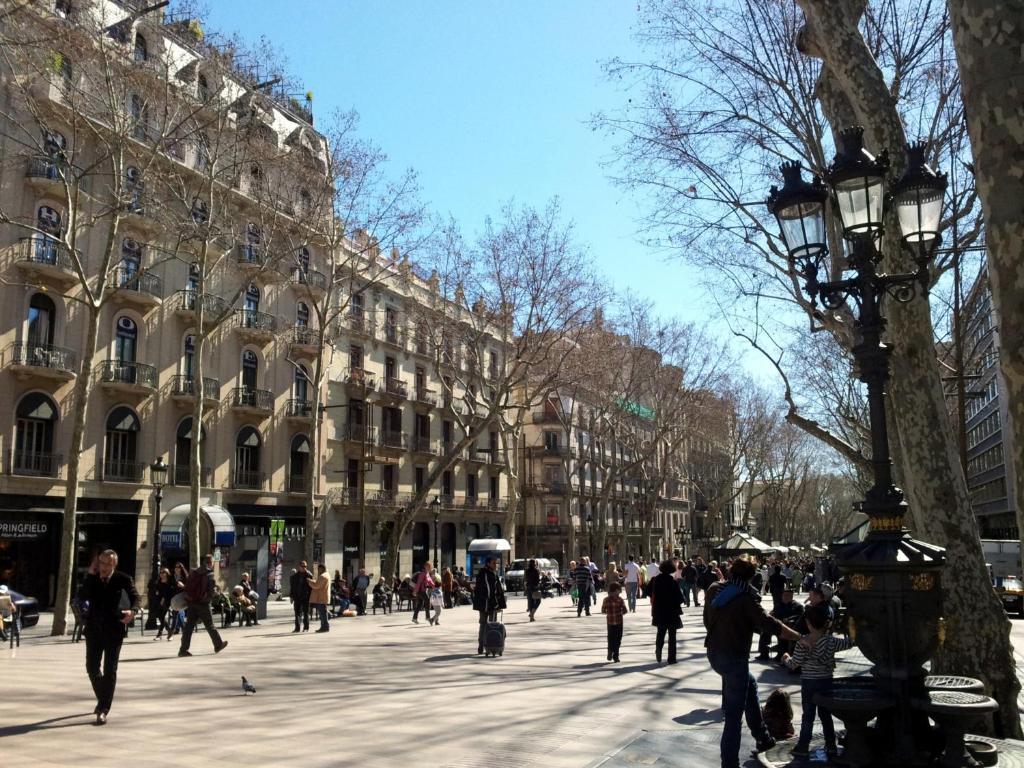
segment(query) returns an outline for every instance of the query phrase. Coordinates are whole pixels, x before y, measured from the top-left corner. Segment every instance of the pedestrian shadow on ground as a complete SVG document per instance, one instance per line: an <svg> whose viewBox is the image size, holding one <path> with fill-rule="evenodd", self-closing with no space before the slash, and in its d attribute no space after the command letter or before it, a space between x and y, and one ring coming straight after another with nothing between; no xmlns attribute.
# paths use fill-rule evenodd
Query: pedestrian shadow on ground
<svg viewBox="0 0 1024 768"><path fill-rule="evenodd" d="M655 661L641 664L622 666L612 662L602 661L593 663L574 665L571 668L575 670L605 670L613 672L617 674L621 674L654 670L664 666Z"/></svg>
<svg viewBox="0 0 1024 768"><path fill-rule="evenodd" d="M673 718L674 722L684 725L706 725L721 724L722 720L722 713L720 708L713 710L709 710L705 708L698 708L688 713Z"/></svg>
<svg viewBox="0 0 1024 768"><path fill-rule="evenodd" d="M455 654L436 656L426 658L422 661L426 663L437 663L470 659L477 658L478 654L472 653L461 653L459 654Z"/></svg>
<svg viewBox="0 0 1024 768"><path fill-rule="evenodd" d="M37 722L6 726L0 726L0 738L10 736L23 735L30 732L91 725L93 720L84 720L77 722L62 722L62 721L88 717L92 717L91 713L82 713L53 718Z"/></svg>
<svg viewBox="0 0 1024 768"><path fill-rule="evenodd" d="M142 658L128 658L120 659L120 663L122 664L160 661L172 658L177 658L177 652L175 649L171 649L172 652L165 656Z"/></svg>

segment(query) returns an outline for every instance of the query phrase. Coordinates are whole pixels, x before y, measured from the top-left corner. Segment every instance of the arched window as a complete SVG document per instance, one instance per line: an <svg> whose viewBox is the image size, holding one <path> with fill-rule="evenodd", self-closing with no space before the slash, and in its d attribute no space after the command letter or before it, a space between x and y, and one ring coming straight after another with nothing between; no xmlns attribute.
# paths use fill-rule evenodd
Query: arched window
<svg viewBox="0 0 1024 768"><path fill-rule="evenodd" d="M71 0L55 0L54 5L54 12L58 17L66 19L70 17L72 13L72 4Z"/></svg>
<svg viewBox="0 0 1024 768"><path fill-rule="evenodd" d="M257 387L258 375L258 360L256 354L250 350L244 350L242 357L242 376L241 381L243 389L250 390L255 390Z"/></svg>
<svg viewBox="0 0 1024 768"><path fill-rule="evenodd" d="M250 168L250 189L254 191L260 191L263 189L264 179L264 174L261 166L257 163L253 163Z"/></svg>
<svg viewBox="0 0 1024 768"><path fill-rule="evenodd" d="M205 224L208 220L208 214L207 207L204 201L203 201L198 198L194 198L191 209L191 217L194 223L201 224Z"/></svg>
<svg viewBox="0 0 1024 768"><path fill-rule="evenodd" d="M309 328L309 320L310 314L308 306L306 303L299 301L296 306L296 326L300 328Z"/></svg>
<svg viewBox="0 0 1024 768"><path fill-rule="evenodd" d="M53 455L53 445L54 429L59 412L53 401L46 395L38 392L26 395L19 403L16 410L16 426L15 445L12 470L15 474L55 477L58 466L58 458Z"/></svg>
<svg viewBox="0 0 1024 768"><path fill-rule="evenodd" d="M133 57L136 62L142 62L147 60L148 56L148 47L146 39L140 32L136 34Z"/></svg>
<svg viewBox="0 0 1024 768"><path fill-rule="evenodd" d="M142 247L140 243L132 238L126 237L122 242L120 269L118 284L119 288L127 285L135 279L140 269L142 256Z"/></svg>
<svg viewBox="0 0 1024 768"><path fill-rule="evenodd" d="M199 291L199 282L200 274L199 265L196 263L191 263L189 267L189 272L187 280L186 290L194 293Z"/></svg>
<svg viewBox="0 0 1024 768"><path fill-rule="evenodd" d="M180 422L176 432L174 478L175 484L186 484L190 482L190 459L191 445L193 437L192 418L188 417ZM207 437L204 428L200 429L200 464L205 463L205 446Z"/></svg>
<svg viewBox="0 0 1024 768"><path fill-rule="evenodd" d="M304 189L300 191L300 204L299 209L302 214L309 214L312 210L312 198L310 192Z"/></svg>
<svg viewBox="0 0 1024 768"><path fill-rule="evenodd" d="M142 466L137 460L137 436L140 429L139 418L132 409L122 406L113 410L108 417L106 425L106 434L103 471L103 480L130 482L140 482L142 477Z"/></svg>
<svg viewBox="0 0 1024 768"><path fill-rule="evenodd" d="M43 142L45 154L52 158L56 158L63 157L66 146L66 139L61 133L54 131L46 130L44 136Z"/></svg>
<svg viewBox="0 0 1024 768"><path fill-rule="evenodd" d="M210 143L208 138L204 135L200 135L196 141L195 169L201 171L206 169L210 163Z"/></svg>
<svg viewBox="0 0 1024 768"><path fill-rule="evenodd" d="M193 335L189 334L184 338L182 361L182 375L191 381L194 374L195 358L195 339Z"/></svg>
<svg viewBox="0 0 1024 768"><path fill-rule="evenodd" d="M308 490L311 448L307 437L301 434L292 437L289 462L289 489L293 492L304 492Z"/></svg>
<svg viewBox="0 0 1024 768"><path fill-rule="evenodd" d="M56 313L56 308L52 299L46 295L36 293L30 299L28 314L27 342L30 355L34 355L33 349L45 348L53 345Z"/></svg>
<svg viewBox="0 0 1024 768"><path fill-rule="evenodd" d="M239 432L236 442L235 465L235 488L257 489L261 487L260 464L261 438L255 427L247 426Z"/></svg>
<svg viewBox="0 0 1024 768"><path fill-rule="evenodd" d="M303 365L297 365L294 370L293 396L295 400L303 402L308 402L309 382L309 370Z"/></svg>
<svg viewBox="0 0 1024 768"><path fill-rule="evenodd" d="M299 271L299 277L301 278L305 276L309 273L310 265L310 252L308 248L303 246L298 249L297 256L297 267Z"/></svg>
<svg viewBox="0 0 1024 768"><path fill-rule="evenodd" d="M199 99L203 102L209 101L210 96L210 89L207 77L203 74L199 74L197 80L197 94Z"/></svg>
<svg viewBox="0 0 1024 768"><path fill-rule="evenodd" d="M117 362L124 364L136 362L138 329L136 323L129 317L123 316L118 318L116 326L114 358Z"/></svg>
<svg viewBox="0 0 1024 768"><path fill-rule="evenodd" d="M244 327L256 327L258 320L257 316L259 312L261 294L258 288L255 284L250 284L246 290L244 298L244 304L242 320Z"/></svg>
<svg viewBox="0 0 1024 768"><path fill-rule="evenodd" d="M143 209L143 203L144 183L141 177L141 173L137 167L133 166L128 166L125 171L124 197L128 212L141 213Z"/></svg>
<svg viewBox="0 0 1024 768"><path fill-rule="evenodd" d="M132 120L132 134L135 139L143 140L147 138L147 109L141 97L137 95L133 94L130 99L130 112Z"/></svg>
<svg viewBox="0 0 1024 768"><path fill-rule="evenodd" d="M50 206L42 205L37 210L37 227L50 235L56 236L60 234L62 229L61 224L61 213Z"/></svg>

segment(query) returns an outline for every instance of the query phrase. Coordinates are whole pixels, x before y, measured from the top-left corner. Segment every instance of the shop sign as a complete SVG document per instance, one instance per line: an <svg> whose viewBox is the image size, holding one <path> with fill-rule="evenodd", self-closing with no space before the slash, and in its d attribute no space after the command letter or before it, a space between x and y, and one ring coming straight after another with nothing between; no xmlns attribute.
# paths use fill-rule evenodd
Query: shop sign
<svg viewBox="0 0 1024 768"><path fill-rule="evenodd" d="M184 542L183 532L179 530L161 530L161 547L164 549L175 550L179 550L183 548Z"/></svg>
<svg viewBox="0 0 1024 768"><path fill-rule="evenodd" d="M49 531L48 522L36 521L2 520L0 523L0 539L17 540L33 540L42 538L48 535Z"/></svg>

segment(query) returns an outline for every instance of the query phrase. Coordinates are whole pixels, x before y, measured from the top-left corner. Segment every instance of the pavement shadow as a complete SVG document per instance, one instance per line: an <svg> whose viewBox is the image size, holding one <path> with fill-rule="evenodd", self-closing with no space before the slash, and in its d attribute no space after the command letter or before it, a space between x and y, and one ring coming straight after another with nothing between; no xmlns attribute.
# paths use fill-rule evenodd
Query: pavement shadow
<svg viewBox="0 0 1024 768"><path fill-rule="evenodd" d="M172 658L177 658L177 651L165 656L145 658L128 658L120 659L120 664L138 663L145 662L153 662L165 660Z"/></svg>
<svg viewBox="0 0 1024 768"><path fill-rule="evenodd" d="M458 654L454 654L429 657L422 660L426 663L435 663L471 659L477 658L477 654L473 653L460 653Z"/></svg>
<svg viewBox="0 0 1024 768"><path fill-rule="evenodd" d="M701 725L720 724L722 720L721 709L711 710L704 708L699 708L685 714L672 718L674 722L685 725Z"/></svg>
<svg viewBox="0 0 1024 768"><path fill-rule="evenodd" d="M80 714L68 715L35 722L0 727L0 738L11 736L22 735L36 731L92 725L93 720L84 720L77 722L62 722L62 721L88 717L92 717L92 713L84 713Z"/></svg>

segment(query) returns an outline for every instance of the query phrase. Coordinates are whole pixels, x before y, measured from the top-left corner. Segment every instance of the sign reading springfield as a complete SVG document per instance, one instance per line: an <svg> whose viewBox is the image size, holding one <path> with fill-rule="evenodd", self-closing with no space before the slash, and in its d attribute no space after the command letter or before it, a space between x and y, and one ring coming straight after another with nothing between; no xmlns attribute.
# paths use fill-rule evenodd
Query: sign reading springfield
<svg viewBox="0 0 1024 768"><path fill-rule="evenodd" d="M0 539L19 539L23 540L40 538L46 536L48 532L48 524L45 522L29 521L7 520L0 520Z"/></svg>

